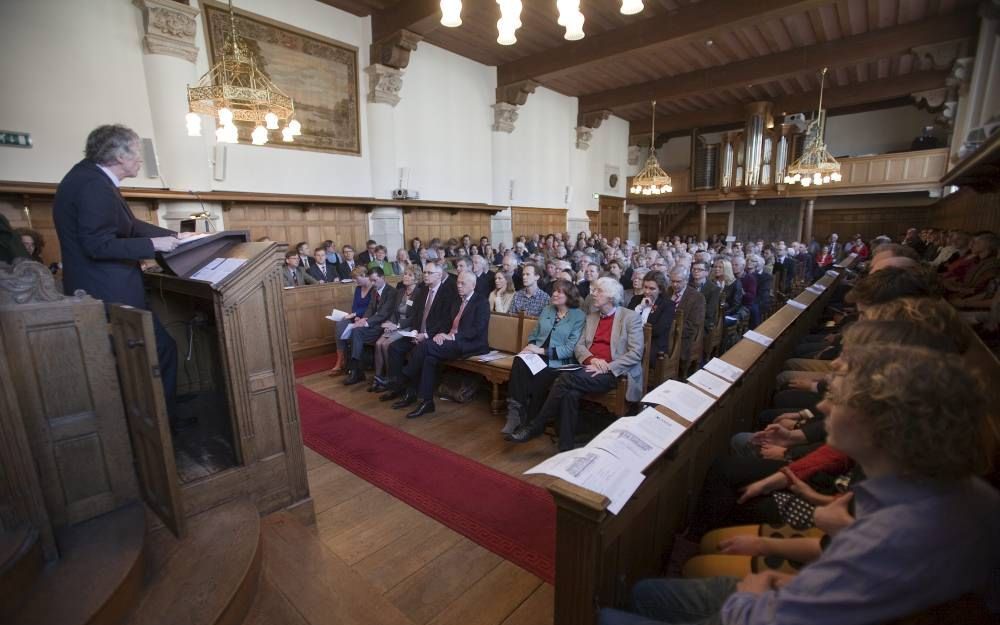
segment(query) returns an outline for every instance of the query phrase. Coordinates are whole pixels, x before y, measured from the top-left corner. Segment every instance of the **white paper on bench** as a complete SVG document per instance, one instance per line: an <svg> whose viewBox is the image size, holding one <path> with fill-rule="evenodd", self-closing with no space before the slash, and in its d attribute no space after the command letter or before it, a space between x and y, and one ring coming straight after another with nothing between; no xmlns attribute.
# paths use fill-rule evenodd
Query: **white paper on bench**
<svg viewBox="0 0 1000 625"><path fill-rule="evenodd" d="M685 428L675 421L667 417L653 408L646 408L639 416L620 418L589 442L586 447L602 449L610 453L636 471L642 472L671 444L684 432Z"/></svg>
<svg viewBox="0 0 1000 625"><path fill-rule="evenodd" d="M715 397L721 397L723 393L731 387L731 383L703 369L700 369L688 377L687 382L693 385Z"/></svg>
<svg viewBox="0 0 1000 625"><path fill-rule="evenodd" d="M508 354L494 350L493 350L485 354L473 357L475 361L476 360L480 362L488 362L501 359L507 357Z"/></svg>
<svg viewBox="0 0 1000 625"><path fill-rule="evenodd" d="M826 286L818 283L816 283L805 289L807 291L814 294L819 295L825 290Z"/></svg>
<svg viewBox="0 0 1000 625"><path fill-rule="evenodd" d="M538 354L530 353L522 353L517 355L517 357L523 360L533 375L546 368L548 364Z"/></svg>
<svg viewBox="0 0 1000 625"><path fill-rule="evenodd" d="M743 375L744 371L740 368L718 358L713 358L703 367L707 370L717 375L728 381L733 382L737 380Z"/></svg>
<svg viewBox="0 0 1000 625"><path fill-rule="evenodd" d="M807 308L807 304L794 300L790 299L785 303L792 307L800 310L804 310Z"/></svg>
<svg viewBox="0 0 1000 625"><path fill-rule="evenodd" d="M608 497L610 501L608 510L615 515L619 512L644 479L642 474L632 469L604 450L586 447L557 454L525 472L525 474L536 474L541 473L553 476Z"/></svg>
<svg viewBox="0 0 1000 625"><path fill-rule="evenodd" d="M347 316L347 313L336 308L334 308L329 316L325 317L328 319L335 322L338 322Z"/></svg>
<svg viewBox="0 0 1000 625"><path fill-rule="evenodd" d="M829 270L825 272L827 276L831 276L835 278L839 276L839 272L833 270Z"/></svg>
<svg viewBox="0 0 1000 625"><path fill-rule="evenodd" d="M683 418L692 422L696 420L714 403L714 399L698 390L694 387L675 380L668 380L642 398L641 402L659 404L673 411Z"/></svg>
<svg viewBox="0 0 1000 625"><path fill-rule="evenodd" d="M766 347L770 346L773 343L774 339L766 336L753 330L749 330L742 336L750 340Z"/></svg>
<svg viewBox="0 0 1000 625"><path fill-rule="evenodd" d="M413 329L411 330L398 330L397 333L401 336L408 338L416 338L419 334L418 330Z"/></svg>

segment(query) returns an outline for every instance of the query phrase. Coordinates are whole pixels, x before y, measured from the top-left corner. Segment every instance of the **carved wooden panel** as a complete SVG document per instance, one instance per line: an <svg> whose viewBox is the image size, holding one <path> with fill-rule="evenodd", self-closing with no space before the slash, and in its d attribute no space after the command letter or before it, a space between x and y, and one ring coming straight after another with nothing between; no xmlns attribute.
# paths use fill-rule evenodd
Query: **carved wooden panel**
<svg viewBox="0 0 1000 625"><path fill-rule="evenodd" d="M971 232L976 232L981 230L1000 231L1000 193L977 193L971 189L964 188L957 192L947 197L931 207L928 225L941 228L961 229Z"/></svg>
<svg viewBox="0 0 1000 625"><path fill-rule="evenodd" d="M929 207L918 206L916 207L875 207L869 208L818 210L814 211L813 234L818 241L826 241L830 233L837 233L842 241L855 234L861 234L866 241L880 235L887 235L895 239L899 238L910 227L920 227L928 225Z"/></svg>
<svg viewBox="0 0 1000 625"><path fill-rule="evenodd" d="M565 232L567 227L567 209L562 209L519 207L512 207L512 230L515 240L520 235L528 236L537 233L543 235L556 232Z"/></svg>
<svg viewBox="0 0 1000 625"><path fill-rule="evenodd" d="M42 256L46 265L61 261L59 244L52 216L52 198L31 198L29 207L30 215L30 224L24 209L24 202L14 197L6 196L0 198L0 213L7 217L13 228L31 227L42 235L44 239L44 244ZM151 209L149 202L132 200L129 204L137 219L158 225L157 212Z"/></svg>
<svg viewBox="0 0 1000 625"><path fill-rule="evenodd" d="M98 300L69 298L59 301L0 306L0 323L9 353L18 354L17 366L12 368L11 374L44 494L46 507L55 527L81 522L117 508L137 498L137 490L129 442L107 330L104 306Z"/></svg>
<svg viewBox="0 0 1000 625"><path fill-rule="evenodd" d="M346 244L362 249L369 236L368 214L363 208L346 206L314 206L304 211L301 205L275 204L236 204L223 215L226 230L250 230L251 240L267 237L277 242L291 245L303 240L314 246L326 240L333 240L339 248Z"/></svg>
<svg viewBox="0 0 1000 625"><path fill-rule="evenodd" d="M624 199L620 198L608 197L602 196L599 200L599 227L597 231L603 236L610 240L614 237L619 237L623 240L627 239L628 221L628 217L624 210Z"/></svg>
<svg viewBox="0 0 1000 625"><path fill-rule="evenodd" d="M474 243L482 236L489 236L492 230L491 221L491 213L485 211L465 210L431 209L420 208L404 212L403 220L405 241L410 241L413 237L418 237L426 243L433 238L439 238L445 241L452 237L459 239L465 234L469 234Z"/></svg>

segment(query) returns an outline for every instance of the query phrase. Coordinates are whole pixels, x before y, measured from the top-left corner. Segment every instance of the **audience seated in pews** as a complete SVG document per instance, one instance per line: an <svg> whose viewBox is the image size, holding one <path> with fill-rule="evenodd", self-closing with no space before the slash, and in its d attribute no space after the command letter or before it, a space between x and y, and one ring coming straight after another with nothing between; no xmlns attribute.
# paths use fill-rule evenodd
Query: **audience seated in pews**
<svg viewBox="0 0 1000 625"><path fill-rule="evenodd" d="M348 369L348 375L342 384L349 386L364 381L365 377L363 372L362 357L365 345L373 345L384 332L382 324L392 317L397 308L397 296L395 288L387 284L385 279L386 275L381 267L376 265L369 268L368 277L371 283L369 303L363 315L357 317L353 322L350 337L351 348Z"/></svg>
<svg viewBox="0 0 1000 625"><path fill-rule="evenodd" d="M416 266L408 265L403 271L401 280L396 289L395 306L391 309L389 318L381 323L382 333L375 342L374 365L374 379L368 391L381 393L388 390L387 362L389 357L389 348L395 342L405 338L399 331L408 331L414 328L416 303L426 297L426 287L423 283L423 272Z"/></svg>
<svg viewBox="0 0 1000 625"><path fill-rule="evenodd" d="M700 355L695 353L695 340L703 328L706 317L705 298L695 289L689 287L689 272L684 266L676 266L669 271L670 283L670 297L675 306L675 310L683 313L684 324L681 337L681 360L685 362L700 359Z"/></svg>
<svg viewBox="0 0 1000 625"><path fill-rule="evenodd" d="M313 277L304 271L300 264L301 259L297 250L289 250L284 254L285 261L285 265L282 271L283 287L290 288L310 284L317 284L317 280Z"/></svg>
<svg viewBox="0 0 1000 625"><path fill-rule="evenodd" d="M369 278L369 272L367 268L359 265L355 267L351 274L356 284L351 310L346 316L335 324L335 335L337 347L337 360L329 375L333 377L341 375L348 364L348 339L342 338L345 332L359 317L363 317L367 311L371 301L372 283Z"/></svg>

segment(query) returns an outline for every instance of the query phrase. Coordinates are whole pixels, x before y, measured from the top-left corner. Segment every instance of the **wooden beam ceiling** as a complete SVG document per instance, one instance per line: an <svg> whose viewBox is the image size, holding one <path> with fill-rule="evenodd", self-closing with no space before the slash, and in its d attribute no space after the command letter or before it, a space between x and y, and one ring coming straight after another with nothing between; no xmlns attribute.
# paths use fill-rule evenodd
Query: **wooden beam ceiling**
<svg viewBox="0 0 1000 625"><path fill-rule="evenodd" d="M830 111L838 111L862 105L882 103L898 104L901 98L908 98L915 92L938 88L944 86L948 70L916 72L892 79L854 84L847 87L824 90L824 108ZM679 134L694 128L708 130L739 126L746 120L745 105L733 105L718 108L657 117L657 136ZM818 99L818 90L775 99L773 109L776 119L785 113L809 112L815 109ZM635 143L635 138L650 135L650 118L630 123L630 143Z"/></svg>
<svg viewBox="0 0 1000 625"><path fill-rule="evenodd" d="M648 47L668 43L679 43L706 38L721 28L732 29L769 19L777 18L832 3L832 0L704 0L698 3L687 5L676 11L657 15L619 28L594 35L500 65L497 71L498 86L530 79L540 80L578 66Z"/></svg>
<svg viewBox="0 0 1000 625"><path fill-rule="evenodd" d="M403 0L395 5L372 13L371 23L372 29L372 41L377 42L401 30L408 30L424 35L436 28L440 19L440 0Z"/></svg>
<svg viewBox="0 0 1000 625"><path fill-rule="evenodd" d="M834 41L791 50L716 67L583 96L579 100L579 109L581 113L654 100L661 102L676 100L726 89L737 89L753 84L775 81L827 66L836 67L848 66L874 58L900 54L919 46L965 38L975 34L978 20L974 11L965 11L956 14L928 19L913 23L874 31Z"/></svg>

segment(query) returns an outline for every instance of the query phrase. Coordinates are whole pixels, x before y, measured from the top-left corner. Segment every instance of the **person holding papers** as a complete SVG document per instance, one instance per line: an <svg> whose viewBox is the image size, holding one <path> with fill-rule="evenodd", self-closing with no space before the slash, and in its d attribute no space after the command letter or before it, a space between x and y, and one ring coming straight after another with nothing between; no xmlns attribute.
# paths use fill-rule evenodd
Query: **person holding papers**
<svg viewBox="0 0 1000 625"><path fill-rule="evenodd" d="M578 370L562 373L552 387L539 413L526 427L526 434L516 440L522 442L541 434L547 421L559 419L559 451L573 450L579 415L579 400L586 393L604 393L616 387L618 375L626 375L628 379L626 399L632 402L640 401L643 393L642 361L644 342L641 315L622 306L623 288L618 281L610 277L602 277L591 284L594 312L588 314L583 335L575 350L576 359L584 366Z"/></svg>
<svg viewBox="0 0 1000 625"><path fill-rule="evenodd" d="M373 344L385 332L381 325L392 316L396 308L396 289L386 283L385 274L379 266L370 266L368 276L372 286L370 302L363 315L357 317L352 325L353 329L351 335L351 355L348 378L344 382L345 387L364 381L362 358L364 346L368 344Z"/></svg>
<svg viewBox="0 0 1000 625"><path fill-rule="evenodd" d="M417 302L423 302L426 297L426 288L422 281L422 271L415 265L409 265L404 268L395 303L395 308L389 318L381 324L384 333L375 342L374 370L375 370L374 380L368 391L373 392L383 392L389 389L389 385L386 374L390 345L398 340L405 338L400 332L411 330L415 324L414 310Z"/></svg>
<svg viewBox="0 0 1000 625"><path fill-rule="evenodd" d="M337 345L337 361L328 375L335 377L344 373L344 369L348 362L348 343L350 336L344 337L344 333L358 317L363 317L371 300L372 284L368 276L368 268L359 265L354 267L351 275L357 284L355 289L351 312L342 319L336 322L335 329L335 334Z"/></svg>
<svg viewBox="0 0 1000 625"><path fill-rule="evenodd" d="M521 426L534 420L538 413L550 387L558 376L560 367L577 363L573 352L581 335L586 315L580 308L580 297L576 286L566 280L557 280L553 283L550 303L542 311L537 324L529 336L527 344L521 352L520 357L514 359L508 385L508 411L506 424L501 432L511 440L527 440L531 435ZM537 361L536 356L548 366L536 371L528 363L528 359Z"/></svg>

